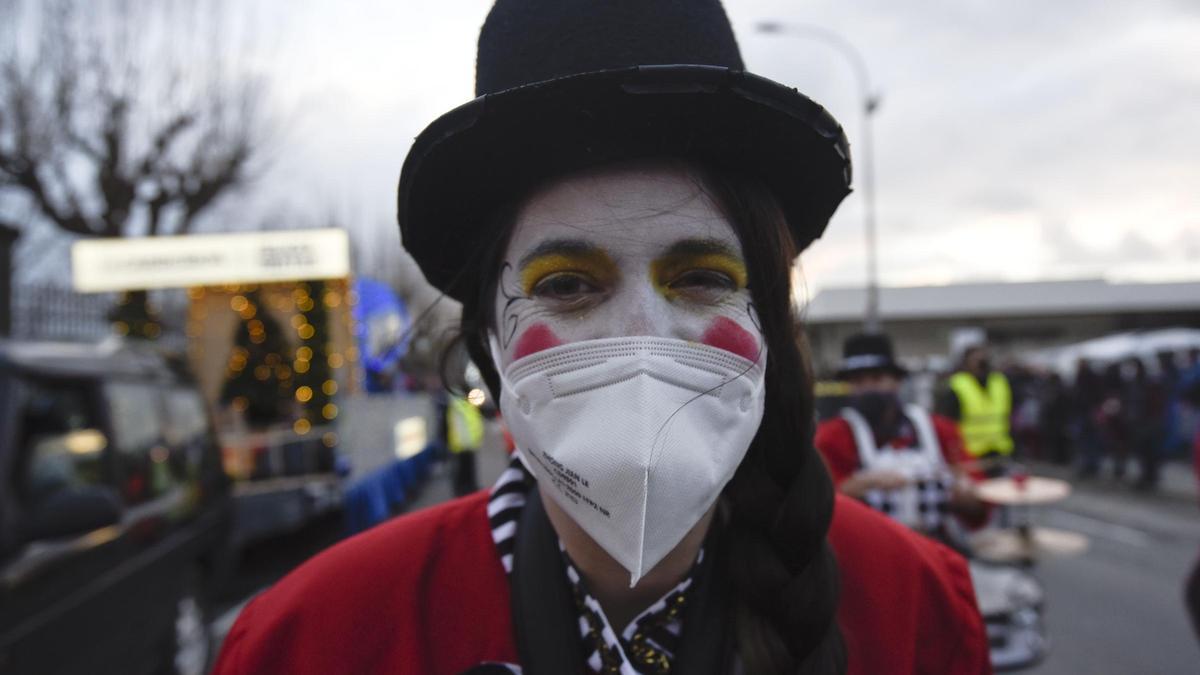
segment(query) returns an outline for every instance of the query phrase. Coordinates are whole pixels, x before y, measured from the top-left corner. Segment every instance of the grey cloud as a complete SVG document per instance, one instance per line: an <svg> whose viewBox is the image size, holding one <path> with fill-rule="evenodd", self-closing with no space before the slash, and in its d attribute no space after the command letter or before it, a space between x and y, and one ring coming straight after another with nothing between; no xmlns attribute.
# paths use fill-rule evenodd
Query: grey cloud
<svg viewBox="0 0 1200 675"><path fill-rule="evenodd" d="M1200 260L1200 225L1198 225L1182 231L1173 244L1174 249L1181 254L1184 259L1189 260L1195 259Z"/></svg>
<svg viewBox="0 0 1200 675"><path fill-rule="evenodd" d="M1038 205L1037 199L1031 194L1027 192L999 187L993 188L982 188L965 196L959 203L962 208L987 213L997 213L1001 214L1022 212L1036 209Z"/></svg>
<svg viewBox="0 0 1200 675"><path fill-rule="evenodd" d="M1077 236L1064 224L1059 221L1048 221L1043 226L1043 241L1047 246L1055 262L1077 265L1097 266L1157 262L1171 258L1172 246L1158 246L1136 231L1126 231L1117 244L1109 247L1103 247L1090 245ZM1200 238L1196 238L1193 244L1200 246Z"/></svg>

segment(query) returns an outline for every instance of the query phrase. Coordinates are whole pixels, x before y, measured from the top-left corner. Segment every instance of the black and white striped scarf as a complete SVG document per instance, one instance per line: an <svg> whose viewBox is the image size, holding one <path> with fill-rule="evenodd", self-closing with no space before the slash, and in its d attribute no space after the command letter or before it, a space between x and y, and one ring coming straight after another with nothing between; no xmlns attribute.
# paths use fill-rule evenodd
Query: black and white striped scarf
<svg viewBox="0 0 1200 675"><path fill-rule="evenodd" d="M687 592L692 583L691 575L640 614L619 633L613 629L598 602L587 590L581 576L563 549L565 571L575 596L582 639L587 650L586 661L591 672L604 675L658 675L670 672L682 630L682 611L687 601ZM528 491L535 484L515 452L512 459L491 490L487 509L492 535L506 573L511 575L513 552L518 522Z"/></svg>

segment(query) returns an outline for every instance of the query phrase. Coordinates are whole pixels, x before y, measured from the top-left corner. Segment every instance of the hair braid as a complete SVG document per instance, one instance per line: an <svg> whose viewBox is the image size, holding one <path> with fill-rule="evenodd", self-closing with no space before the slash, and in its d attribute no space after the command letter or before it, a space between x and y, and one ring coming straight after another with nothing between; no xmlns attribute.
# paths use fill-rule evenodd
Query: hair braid
<svg viewBox="0 0 1200 675"><path fill-rule="evenodd" d="M836 561L826 538L833 511L834 487L812 444L815 420L811 373L805 356L803 336L797 333L789 278L795 250L773 196L754 181L718 173L703 180L714 199L726 212L742 240L752 292L767 349L766 404L762 424L743 461L725 493L730 506L726 563L734 591L733 617L738 648L746 672L772 674L843 673L846 667L846 653L836 621L839 583Z"/></svg>

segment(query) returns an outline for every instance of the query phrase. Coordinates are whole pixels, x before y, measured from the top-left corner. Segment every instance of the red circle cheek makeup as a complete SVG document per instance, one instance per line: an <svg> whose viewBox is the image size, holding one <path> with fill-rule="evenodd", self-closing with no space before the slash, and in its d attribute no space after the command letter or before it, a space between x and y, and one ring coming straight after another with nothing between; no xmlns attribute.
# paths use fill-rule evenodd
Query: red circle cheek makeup
<svg viewBox="0 0 1200 675"><path fill-rule="evenodd" d="M513 349L512 360L514 361L529 355L564 344L561 340L557 337L551 329L544 324L536 323L526 330L518 339Z"/></svg>
<svg viewBox="0 0 1200 675"><path fill-rule="evenodd" d="M701 338L702 343L725 350L743 357L751 361L756 361L759 355L759 344L755 336L734 321L726 317L717 317L705 332Z"/></svg>

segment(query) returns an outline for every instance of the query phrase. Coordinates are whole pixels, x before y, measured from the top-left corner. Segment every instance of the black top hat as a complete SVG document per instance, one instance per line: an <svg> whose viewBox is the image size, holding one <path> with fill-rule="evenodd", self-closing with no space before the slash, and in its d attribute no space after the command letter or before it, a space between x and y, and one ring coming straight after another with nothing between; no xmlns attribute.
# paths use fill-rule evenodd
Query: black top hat
<svg viewBox="0 0 1200 675"><path fill-rule="evenodd" d="M880 371L889 372L901 378L907 375L907 370L895 361L892 341L887 335L879 333L865 333L850 336L843 344L843 359L837 374L838 379L847 379L855 374L870 371Z"/></svg>
<svg viewBox="0 0 1200 675"><path fill-rule="evenodd" d="M398 189L398 216L403 243L433 285L461 300L470 287L463 273L498 207L517 199L548 177L617 160L659 156L675 157L753 173L766 183L780 202L799 250L821 235L835 209L849 191L850 163L847 140L839 124L819 105L793 89L745 71L732 30L719 0L497 0L482 28L479 41L475 99L439 117L417 137L404 164Z"/></svg>

